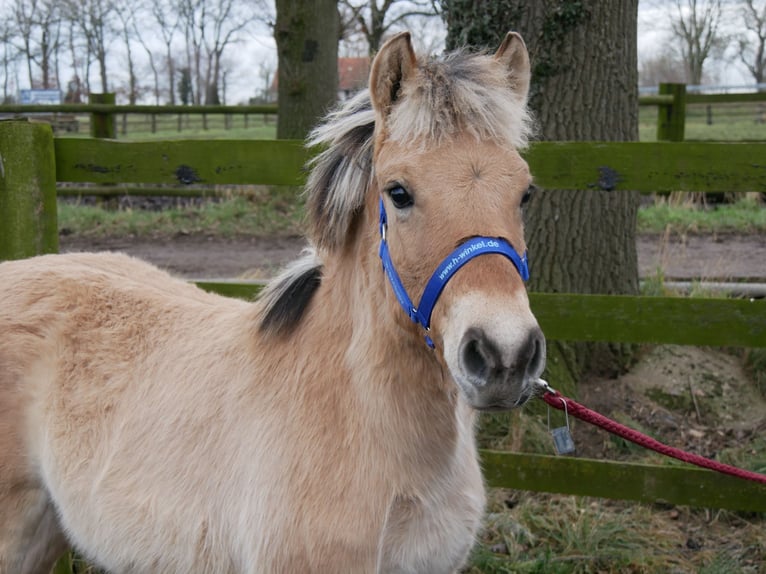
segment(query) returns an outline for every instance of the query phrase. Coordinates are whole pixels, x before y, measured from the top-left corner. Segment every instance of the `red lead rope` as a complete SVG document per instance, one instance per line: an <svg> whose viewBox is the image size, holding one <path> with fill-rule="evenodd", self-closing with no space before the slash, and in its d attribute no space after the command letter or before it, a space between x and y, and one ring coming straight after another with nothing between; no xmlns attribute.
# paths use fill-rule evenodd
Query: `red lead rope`
<svg viewBox="0 0 766 574"><path fill-rule="evenodd" d="M766 484L766 475L742 469L705 458L664 444L635 430L614 421L568 398L563 397L558 391L548 390L541 397L547 404L559 410L566 410L566 413L639 445L670 457L705 468L744 479Z"/></svg>

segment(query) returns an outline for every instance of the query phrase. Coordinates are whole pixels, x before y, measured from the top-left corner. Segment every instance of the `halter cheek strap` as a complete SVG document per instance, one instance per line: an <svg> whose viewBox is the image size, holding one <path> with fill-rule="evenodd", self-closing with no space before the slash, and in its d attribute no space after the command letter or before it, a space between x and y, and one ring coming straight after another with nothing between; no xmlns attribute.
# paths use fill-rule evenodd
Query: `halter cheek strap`
<svg viewBox="0 0 766 574"><path fill-rule="evenodd" d="M399 303L412 321L422 326L426 332L425 339L430 348L434 348L434 344L429 335L431 315L438 298L449 280L461 267L479 255L490 254L504 255L514 264L523 281L529 280L528 260L526 251L522 257L516 252L512 245L502 238L474 237L464 242L448 255L436 269L427 283L418 306L414 306L401 281L391 259L386 236L387 226L387 216L382 197L380 203L380 228L381 240L379 252L383 267Z"/></svg>

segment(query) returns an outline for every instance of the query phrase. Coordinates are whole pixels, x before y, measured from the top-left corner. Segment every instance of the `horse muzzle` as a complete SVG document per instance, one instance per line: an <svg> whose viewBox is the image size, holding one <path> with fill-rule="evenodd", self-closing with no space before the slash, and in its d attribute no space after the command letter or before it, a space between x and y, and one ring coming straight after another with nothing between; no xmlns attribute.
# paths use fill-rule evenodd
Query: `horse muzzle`
<svg viewBox="0 0 766 574"><path fill-rule="evenodd" d="M467 403L478 410L507 410L524 405L534 394L535 382L542 374L546 361L546 340L528 305L526 294L522 288L499 297L492 297L477 290L460 296L450 303L438 322L444 349L444 359L453 379Z"/></svg>
<svg viewBox="0 0 766 574"><path fill-rule="evenodd" d="M533 383L541 374L545 365L546 342L540 328L535 326L527 330L519 344L504 347L501 342L490 336L481 327L471 327L466 331L458 348L458 371L455 377L466 398L474 408L487 411L506 410L521 406L533 396Z"/></svg>

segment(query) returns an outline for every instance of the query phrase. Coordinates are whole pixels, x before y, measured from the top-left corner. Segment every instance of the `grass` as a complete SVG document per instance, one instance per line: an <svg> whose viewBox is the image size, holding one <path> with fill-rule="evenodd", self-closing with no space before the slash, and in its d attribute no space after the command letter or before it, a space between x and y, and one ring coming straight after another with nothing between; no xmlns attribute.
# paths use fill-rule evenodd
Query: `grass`
<svg viewBox="0 0 766 574"><path fill-rule="evenodd" d="M63 233L87 236L172 236L182 234L203 234L227 237L242 235L300 234L303 214L303 203L298 191L292 188L251 187L246 196L231 196L193 206L171 206L161 211L149 211L127 207L116 208L107 200L95 205L89 205L59 201L59 226ZM766 205L750 200L744 200L731 204L704 206L688 204L677 205L660 198L653 205L642 207L638 214L638 233L766 233Z"/></svg>
<svg viewBox="0 0 766 574"><path fill-rule="evenodd" d="M195 234L215 235L221 237L291 235L300 234L303 215L303 202L294 188L258 187L246 196L236 196L194 205L180 205L157 211L127 208L113 208L108 200L94 206L59 200L58 208L59 228L61 233L93 237L116 236L150 237Z"/></svg>
<svg viewBox="0 0 766 574"><path fill-rule="evenodd" d="M766 205L750 199L744 199L733 203L710 206L688 203L677 205L658 197L653 205L643 207L638 211L637 230L641 233L661 233L669 231L679 233L723 233L727 232L746 233L761 233L766 231Z"/></svg>
<svg viewBox="0 0 766 574"><path fill-rule="evenodd" d="M188 115L181 118L180 129L177 115L156 115L153 132L151 116L142 114L128 114L124 117L119 114L116 119L117 138L122 140L185 139L274 139L276 135L276 120L274 116L265 116L261 114L252 114L247 117L247 124L244 115L232 114L227 122L223 114L211 114L207 116L205 128L201 114ZM90 116L81 114L78 118L79 124L79 131L75 133L60 133L64 137L89 137Z"/></svg>
<svg viewBox="0 0 766 574"><path fill-rule="evenodd" d="M478 544L474 549L467 574L531 573L578 574L601 573L605 574L634 573L658 574L667 572L720 574L733 572L756 573L762 565L766 548L761 536L761 523L756 519L745 518L733 513L696 510L685 508L673 509L579 497L523 493L494 489L490 494L487 519ZM712 537L725 543L715 545L709 543Z"/></svg>

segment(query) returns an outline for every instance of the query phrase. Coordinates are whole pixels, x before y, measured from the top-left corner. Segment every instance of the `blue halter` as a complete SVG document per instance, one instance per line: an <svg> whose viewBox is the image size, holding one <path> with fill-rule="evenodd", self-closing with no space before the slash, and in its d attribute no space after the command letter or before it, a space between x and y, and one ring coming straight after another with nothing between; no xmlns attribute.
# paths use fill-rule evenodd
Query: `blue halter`
<svg viewBox="0 0 766 574"><path fill-rule="evenodd" d="M510 243L503 239L480 236L471 238L460 245L441 262L427 283L417 309L413 304L396 271L390 256L386 235L387 225L387 217L382 196L380 202L380 228L381 240L379 252L383 267L399 303L412 321L422 326L426 332L425 339L430 348L434 348L434 344L429 335L431 315L438 298L450 278L464 265L477 256L488 254L500 254L510 259L518 271L523 281L528 281L529 275L527 253L520 257Z"/></svg>

